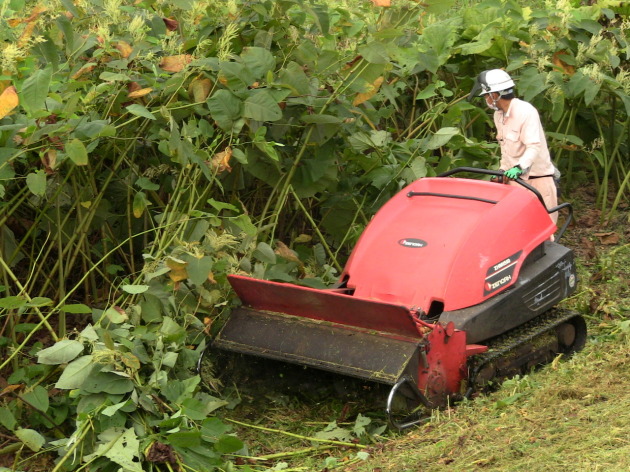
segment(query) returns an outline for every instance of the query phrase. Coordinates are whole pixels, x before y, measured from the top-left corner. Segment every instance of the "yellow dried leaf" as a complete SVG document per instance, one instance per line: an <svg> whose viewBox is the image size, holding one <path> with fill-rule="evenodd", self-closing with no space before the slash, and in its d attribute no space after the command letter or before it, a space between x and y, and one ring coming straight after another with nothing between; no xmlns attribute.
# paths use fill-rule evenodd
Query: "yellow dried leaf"
<svg viewBox="0 0 630 472"><path fill-rule="evenodd" d="M141 89L142 88L137 82L133 81L132 81L128 83L127 82L127 87L128 93L131 93Z"/></svg>
<svg viewBox="0 0 630 472"><path fill-rule="evenodd" d="M204 322L204 332L208 335L210 335L211 331L211 327L212 325L213 319L212 319L208 317L204 317L203 324Z"/></svg>
<svg viewBox="0 0 630 472"><path fill-rule="evenodd" d="M167 30L170 31L174 31L178 29L179 23L177 20L170 18L162 18Z"/></svg>
<svg viewBox="0 0 630 472"><path fill-rule="evenodd" d="M17 26L22 23L31 23L35 22L41 13L45 12L47 9L46 7L39 5L34 8L31 14L27 17L23 19L15 18L8 19L7 22L10 27L13 28Z"/></svg>
<svg viewBox="0 0 630 472"><path fill-rule="evenodd" d="M25 47L28 43L31 38L36 25L37 24L33 22L29 22L26 27L18 39L17 44L19 48Z"/></svg>
<svg viewBox="0 0 630 472"><path fill-rule="evenodd" d="M226 170L229 172L231 171L231 167L229 164L230 159L232 155L232 150L230 147L226 147L224 151L217 153L213 158L211 164L212 169L217 171L217 174Z"/></svg>
<svg viewBox="0 0 630 472"><path fill-rule="evenodd" d="M124 41L118 41L115 45L115 47L120 53L123 58L128 58L130 55L133 49L131 45Z"/></svg>
<svg viewBox="0 0 630 472"><path fill-rule="evenodd" d="M312 236L305 234L299 234L294 240L294 242L299 244L303 243L307 243L311 241L312 240Z"/></svg>
<svg viewBox="0 0 630 472"><path fill-rule="evenodd" d="M128 98L139 98L144 96L150 93L153 89L151 88L144 88L137 90L133 91L128 94Z"/></svg>
<svg viewBox="0 0 630 472"><path fill-rule="evenodd" d="M71 76L71 78L76 80L77 79L84 74L88 72L91 72L96 66L96 64L92 63L88 63L80 68L76 73Z"/></svg>
<svg viewBox="0 0 630 472"><path fill-rule="evenodd" d="M387 7L391 6L391 0L371 0L375 7L376 6Z"/></svg>
<svg viewBox="0 0 630 472"><path fill-rule="evenodd" d="M168 256L165 262L167 266L168 267L173 270L177 270L184 269L188 264L187 262L177 258L170 256Z"/></svg>
<svg viewBox="0 0 630 472"><path fill-rule="evenodd" d="M10 86L5 89L0 96L0 120L6 116L14 109L18 106L19 100L17 92L14 86Z"/></svg>
<svg viewBox="0 0 630 472"><path fill-rule="evenodd" d="M188 277L187 271L184 269L182 270L173 270L169 272L169 276L172 281L175 282L179 282L183 280L186 280Z"/></svg>
<svg viewBox="0 0 630 472"><path fill-rule="evenodd" d="M302 265L302 263L299 259L294 251L290 249L287 245L280 241L276 242L276 250L273 252L288 261L294 262L298 264L298 265Z"/></svg>
<svg viewBox="0 0 630 472"><path fill-rule="evenodd" d="M599 233L595 233L595 234L599 239L601 244L606 245L615 245L619 244L620 238L620 237L617 233L613 232L603 232Z"/></svg>
<svg viewBox="0 0 630 472"><path fill-rule="evenodd" d="M47 8L41 5L37 5L33 10L30 16L25 19L24 22L31 23L29 22L34 22L39 16L39 15L47 10Z"/></svg>
<svg viewBox="0 0 630 472"><path fill-rule="evenodd" d="M169 273L170 279L174 282L179 282L188 278L186 267L188 263L182 260L170 256L166 258L166 265L171 269Z"/></svg>
<svg viewBox="0 0 630 472"><path fill-rule="evenodd" d="M188 64L192 61L192 56L188 54L181 54L183 55L168 56L163 58L159 63L159 67L168 72L173 72L175 73L180 71Z"/></svg>
<svg viewBox="0 0 630 472"><path fill-rule="evenodd" d="M56 149L49 149L41 156L41 160L44 167L45 172L49 175L53 174L56 166L57 153Z"/></svg>
<svg viewBox="0 0 630 472"><path fill-rule="evenodd" d="M556 68L562 72L572 76L575 72L575 67L566 63L562 59L563 55L569 57L565 51L558 51L553 54L552 61Z"/></svg>
<svg viewBox="0 0 630 472"><path fill-rule="evenodd" d="M212 272L211 271L208 275L207 279L211 284L215 284L217 283Z"/></svg>
<svg viewBox="0 0 630 472"><path fill-rule="evenodd" d="M3 396L7 394L7 393L11 393L24 387L24 384L11 384L13 385L8 385L0 392L0 396Z"/></svg>
<svg viewBox="0 0 630 472"><path fill-rule="evenodd" d="M141 366L138 357L133 354L129 352L124 352L126 353L121 354L121 360L125 366L134 371L139 370Z"/></svg>
<svg viewBox="0 0 630 472"><path fill-rule="evenodd" d="M358 93L353 102L353 106L357 106L373 97L378 91L380 87L384 80L384 77L380 76L373 82L375 83L370 84L370 90L362 93Z"/></svg>
<svg viewBox="0 0 630 472"><path fill-rule="evenodd" d="M191 83L189 87L189 91L193 97L194 101L198 103L205 101L210 93L212 87L212 83L210 79L205 78L201 79L195 78Z"/></svg>

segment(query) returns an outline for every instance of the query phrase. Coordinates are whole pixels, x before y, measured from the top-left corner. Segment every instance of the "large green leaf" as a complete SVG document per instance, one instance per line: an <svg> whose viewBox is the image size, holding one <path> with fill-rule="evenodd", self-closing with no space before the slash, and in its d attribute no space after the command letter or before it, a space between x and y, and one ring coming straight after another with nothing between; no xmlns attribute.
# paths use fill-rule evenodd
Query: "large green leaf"
<svg viewBox="0 0 630 472"><path fill-rule="evenodd" d="M75 138L66 144L65 150L68 156L76 165L82 166L88 164L88 153L84 145L80 140Z"/></svg>
<svg viewBox="0 0 630 472"><path fill-rule="evenodd" d="M52 306L53 302L50 298L46 297L33 297L26 305L26 306L31 307L37 307Z"/></svg>
<svg viewBox="0 0 630 472"><path fill-rule="evenodd" d="M187 255L182 257L188 264L186 268L189 280L196 285L201 285L208 280L209 275L211 274L213 266L213 258L210 256L204 256L200 258L191 255Z"/></svg>
<svg viewBox="0 0 630 472"><path fill-rule="evenodd" d="M308 15L321 34L328 35L330 27L330 18L329 14L325 5L321 5L305 3L302 3L301 6Z"/></svg>
<svg viewBox="0 0 630 472"><path fill-rule="evenodd" d="M276 262L276 256L272 248L266 243L260 242L252 255L262 262L270 263L272 264Z"/></svg>
<svg viewBox="0 0 630 472"><path fill-rule="evenodd" d="M20 102L25 109L29 114L33 114L43 109L44 109L44 104L47 97L52 79L52 67L47 67L47 68L37 70L25 80L19 92L20 98Z"/></svg>
<svg viewBox="0 0 630 472"><path fill-rule="evenodd" d="M20 398L31 406L42 412L46 412L49 407L49 402L48 391L42 386L38 385L31 391L24 393Z"/></svg>
<svg viewBox="0 0 630 472"><path fill-rule="evenodd" d="M447 12L450 8L454 6L457 0L425 0L426 8L427 12L435 14L439 14Z"/></svg>
<svg viewBox="0 0 630 472"><path fill-rule="evenodd" d="M301 66L295 62L290 62L285 68L280 71L278 78L278 83L290 87L294 94L299 95L305 95L311 93L311 88L309 79Z"/></svg>
<svg viewBox="0 0 630 472"><path fill-rule="evenodd" d="M43 170L39 170L28 174L26 178L26 183L28 188L34 195L39 196L43 196L46 191L46 175Z"/></svg>
<svg viewBox="0 0 630 472"><path fill-rule="evenodd" d="M88 462L99 457L106 457L120 466L126 472L142 472L142 468L139 461L140 453L139 447L141 446L134 428L125 429L115 428L110 428L98 435L99 443L93 454L84 456L84 460Z"/></svg>
<svg viewBox="0 0 630 472"><path fill-rule="evenodd" d="M184 445L179 445L178 437L168 436L169 442L171 442L175 439L178 443L172 443L178 455L182 457L184 463L193 470L197 472L213 472L222 468L223 463L220 454L206 444L192 445L184 439Z"/></svg>
<svg viewBox="0 0 630 472"><path fill-rule="evenodd" d="M624 104L626 110L626 114L630 117L630 96L621 91L617 90L616 89L615 93L622 101Z"/></svg>
<svg viewBox="0 0 630 472"><path fill-rule="evenodd" d="M389 63L390 58L387 49L387 45L383 43L374 41L364 45L360 46L358 51L364 59L371 63L380 64L385 64Z"/></svg>
<svg viewBox="0 0 630 472"><path fill-rule="evenodd" d="M17 421L14 415L9 408L5 407L0 407L0 424L9 430L13 430L17 424Z"/></svg>
<svg viewBox="0 0 630 472"><path fill-rule="evenodd" d="M235 123L242 115L243 104L242 101L228 90L219 90L210 97L207 101L208 108L212 117L220 128L228 132L232 131L232 129Z"/></svg>
<svg viewBox="0 0 630 472"><path fill-rule="evenodd" d="M242 441L235 436L231 435L222 435L215 443L215 449L219 452L224 454L233 453L238 451L243 448L244 445Z"/></svg>
<svg viewBox="0 0 630 472"><path fill-rule="evenodd" d="M142 105L138 104L133 104L126 107L126 108L131 114L142 117L152 120L156 120L155 115Z"/></svg>
<svg viewBox="0 0 630 472"><path fill-rule="evenodd" d="M282 116L282 111L276 101L268 90L262 89L253 91L251 95L245 100L244 105L243 116L249 118L259 121L274 121L279 120Z"/></svg>
<svg viewBox="0 0 630 472"><path fill-rule="evenodd" d="M342 120L336 116L324 114L304 114L300 119L306 123L325 124L341 124Z"/></svg>
<svg viewBox="0 0 630 472"><path fill-rule="evenodd" d="M518 92L523 98L526 101L530 101L546 90L549 86L546 80L546 73L540 73L536 68L530 67L522 72L520 76L516 80L516 88Z"/></svg>
<svg viewBox="0 0 630 472"><path fill-rule="evenodd" d="M241 92L245 90L255 82L255 79L253 74L245 64L237 62L222 62L220 65L219 81L233 92Z"/></svg>
<svg viewBox="0 0 630 472"><path fill-rule="evenodd" d="M172 433L167 436L168 442L174 446L179 447L191 448L198 447L201 443L201 433L198 431L180 431L178 432Z"/></svg>
<svg viewBox="0 0 630 472"><path fill-rule="evenodd" d="M32 429L26 429L20 428L15 431L15 435L30 449L34 452L38 452L46 442L45 438L41 434L36 431Z"/></svg>
<svg viewBox="0 0 630 472"><path fill-rule="evenodd" d="M454 127L447 127L439 129L437 132L435 132L427 144L427 149L433 150L443 146L449 142L453 137L460 134L459 129Z"/></svg>
<svg viewBox="0 0 630 472"><path fill-rule="evenodd" d="M193 395L199 384L200 380L200 376L196 376L183 380L174 380L168 383L162 390L163 396L173 403L178 404L183 402L187 398L191 398Z"/></svg>
<svg viewBox="0 0 630 472"><path fill-rule="evenodd" d="M149 285L130 285L126 284L128 285L122 285L121 288L124 292L135 295L136 294L141 294L145 292L149 289Z"/></svg>
<svg viewBox="0 0 630 472"><path fill-rule="evenodd" d="M60 309L66 312L67 313L80 314L78 313L87 314L92 313L92 309L86 305L82 304L70 304L66 305L63 305Z"/></svg>
<svg viewBox="0 0 630 472"><path fill-rule="evenodd" d="M27 302L23 296L9 296L7 297L0 298L0 309L16 309L25 306Z"/></svg>
<svg viewBox="0 0 630 472"><path fill-rule="evenodd" d="M219 418L213 417L214 418L209 418L203 421L201 428L202 436L205 441L212 442L216 441L222 435L231 431L231 426L222 422Z"/></svg>
<svg viewBox="0 0 630 472"><path fill-rule="evenodd" d="M104 392L110 394L122 394L130 392L134 388L133 383L129 378L117 374L113 372L93 372L85 378L80 387L87 392L96 393Z"/></svg>
<svg viewBox="0 0 630 472"><path fill-rule="evenodd" d="M362 62L359 67L352 68L345 80L348 85L348 89L353 92L362 93L373 90L373 84L378 78L383 76L387 70L391 68L391 63L368 63Z"/></svg>
<svg viewBox="0 0 630 472"><path fill-rule="evenodd" d="M497 34L494 30L488 29L481 32L474 40L460 46L462 54L467 55L477 54L481 54L485 52L491 48L494 40Z"/></svg>
<svg viewBox="0 0 630 472"><path fill-rule="evenodd" d="M586 88L584 92L584 102L586 106L590 106L593 101L598 95L601 88L601 82L588 79L590 83Z"/></svg>
<svg viewBox="0 0 630 472"><path fill-rule="evenodd" d="M324 160L320 157L314 158L306 158L302 160L301 165L296 172L292 181L293 187L300 198L307 198L315 196L317 193L322 192L328 189L333 190L338 186L338 167L336 164L336 157L333 152L329 152ZM326 148L328 146L325 145L320 147Z"/></svg>
<svg viewBox="0 0 630 472"><path fill-rule="evenodd" d="M255 80L265 77L268 71L274 71L276 64L276 60L272 54L266 49L259 47L246 47L240 57L242 61L250 72Z"/></svg>
<svg viewBox="0 0 630 472"><path fill-rule="evenodd" d="M75 128L74 132L77 137L82 140L87 140L99 137L106 137L115 136L116 132L116 128L111 125L107 120L94 120L86 123L82 122Z"/></svg>
<svg viewBox="0 0 630 472"><path fill-rule="evenodd" d="M58 342L48 348L39 351L38 356L38 362L42 364L53 365L68 363L74 359L83 352L84 347L82 343L78 341L65 339Z"/></svg>
<svg viewBox="0 0 630 472"><path fill-rule="evenodd" d="M63 389L73 389L80 388L88 377L94 368L93 359L91 355L86 355L75 360L68 364L62 373L55 386L56 388Z"/></svg>
<svg viewBox="0 0 630 472"><path fill-rule="evenodd" d="M140 191L135 193L132 205L132 210L133 214L136 218L140 218L151 203L147 197L145 192Z"/></svg>

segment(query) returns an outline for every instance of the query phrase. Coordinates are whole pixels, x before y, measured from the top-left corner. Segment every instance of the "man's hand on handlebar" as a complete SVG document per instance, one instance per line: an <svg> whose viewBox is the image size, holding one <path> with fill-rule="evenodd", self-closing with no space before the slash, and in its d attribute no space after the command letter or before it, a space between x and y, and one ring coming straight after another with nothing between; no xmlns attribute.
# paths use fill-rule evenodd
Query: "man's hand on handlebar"
<svg viewBox="0 0 630 472"><path fill-rule="evenodd" d="M520 177L523 173L523 171L519 165L517 165L508 170L504 173L505 177L506 177L511 180L515 180Z"/></svg>

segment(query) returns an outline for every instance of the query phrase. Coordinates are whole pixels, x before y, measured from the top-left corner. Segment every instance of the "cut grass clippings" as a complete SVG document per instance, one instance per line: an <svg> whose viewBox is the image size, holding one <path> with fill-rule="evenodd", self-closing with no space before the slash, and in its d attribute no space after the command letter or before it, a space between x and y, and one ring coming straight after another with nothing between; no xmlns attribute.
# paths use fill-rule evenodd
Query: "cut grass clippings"
<svg viewBox="0 0 630 472"><path fill-rule="evenodd" d="M619 342L589 343L583 351L567 361L556 362L533 374L505 382L501 389L493 394L462 404L447 414L443 412L429 423L400 438L390 441L383 450L359 466L344 469L355 471L429 471L446 470L469 471L541 471L560 470L583 471L630 471L630 437L628 433L630 402L628 383L630 376L630 339L627 334Z"/></svg>
<svg viewBox="0 0 630 472"><path fill-rule="evenodd" d="M279 470L371 472L490 471L530 472L565 470L575 471L630 471L630 442L629 427L630 393L627 380L630 376L630 332L623 332L602 342L603 336L591 337L584 350L568 359L558 358L551 364L528 375L508 380L494 393L482 395L444 411L436 411L429 422L400 434L392 431L361 438L363 459L357 460L356 448L331 441L322 448L310 439L325 427L327 421L334 421L343 409L342 405L308 402L294 398L287 404L258 409L257 425L251 428L242 422L237 434L250 446L251 462L257 470ZM246 405L227 416L257 416ZM353 427L351 422L338 425L350 432ZM287 436L288 431L301 433ZM318 424L313 418L324 420ZM380 420L373 416L375 424Z"/></svg>

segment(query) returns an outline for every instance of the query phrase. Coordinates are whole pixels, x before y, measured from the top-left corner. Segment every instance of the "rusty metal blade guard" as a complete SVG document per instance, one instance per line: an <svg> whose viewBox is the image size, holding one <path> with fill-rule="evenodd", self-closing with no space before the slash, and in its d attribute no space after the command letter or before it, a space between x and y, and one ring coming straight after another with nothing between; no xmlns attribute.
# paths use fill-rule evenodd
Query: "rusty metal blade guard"
<svg viewBox="0 0 630 472"><path fill-rule="evenodd" d="M234 310L213 343L218 348L275 359L393 385L406 372L414 377L417 370L417 352L422 339L408 310L401 306L357 298L333 292L236 276L231 276L230 281L241 299L247 306Z"/></svg>

